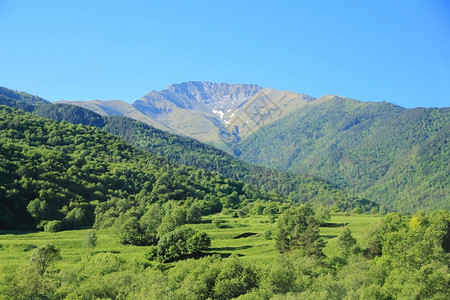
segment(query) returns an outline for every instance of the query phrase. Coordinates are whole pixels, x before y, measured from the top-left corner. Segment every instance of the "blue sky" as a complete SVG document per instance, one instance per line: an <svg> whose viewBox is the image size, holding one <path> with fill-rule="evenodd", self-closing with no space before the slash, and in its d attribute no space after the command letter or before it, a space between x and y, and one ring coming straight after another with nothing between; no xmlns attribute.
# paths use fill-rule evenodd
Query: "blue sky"
<svg viewBox="0 0 450 300"><path fill-rule="evenodd" d="M170 84L191 80L236 83L254 83L262 86L308 94L317 97L327 94L335 94L365 101L388 101L407 107L450 106L450 4L447 0L399 1L344 1L141 1L50 1L0 0L0 85L38 95L51 101L62 100L120 99L131 102L153 89L160 90Z"/></svg>

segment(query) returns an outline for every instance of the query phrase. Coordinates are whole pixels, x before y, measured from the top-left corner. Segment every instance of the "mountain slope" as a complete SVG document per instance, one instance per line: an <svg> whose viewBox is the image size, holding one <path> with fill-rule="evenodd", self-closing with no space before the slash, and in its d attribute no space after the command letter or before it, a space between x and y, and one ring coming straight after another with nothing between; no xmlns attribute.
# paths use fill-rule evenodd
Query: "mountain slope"
<svg viewBox="0 0 450 300"><path fill-rule="evenodd" d="M158 92L153 91L133 104L135 109L140 109L149 117L166 124L178 133L207 141L246 161L298 174L310 174L324 179L362 197L371 199L397 210L412 212L420 208L428 209L449 208L449 158L448 139L449 109L406 109L390 103L367 103L335 96L326 96L316 99L306 95L260 88L252 85L213 84L205 82L190 82L171 86L166 90ZM239 168L224 168L217 156L213 155L204 160L198 158L206 154L190 150L185 155L181 141L169 151L163 147L155 147L151 137L148 141L146 135L152 135L151 130L120 121L108 129L126 137L132 137L127 141L138 144L149 151L160 151L170 156L169 152L174 151L173 160L185 163L220 170L229 177L242 179L260 185L263 179L257 179L257 173L248 169L244 172ZM271 173L270 177L279 178L261 186L269 186L286 194L302 188L288 188L286 193L285 186L296 186L296 181L289 180L285 184L283 177ZM301 199L305 193L301 192L295 199Z"/></svg>
<svg viewBox="0 0 450 300"><path fill-rule="evenodd" d="M162 91L152 91L147 94L132 104L137 109L153 119L165 125L180 134L186 135L197 139L201 141L211 143L215 145L223 145L222 137L229 138L229 134L226 128L225 123L221 120L229 115L262 89L261 87L255 85L243 84L218 84L206 82L185 82L187 83L174 84Z"/></svg>
<svg viewBox="0 0 450 300"><path fill-rule="evenodd" d="M216 172L213 173L200 169L178 165L127 144L121 139L97 128L49 120L20 110L0 105L0 228L22 228L39 224L43 225L49 221L62 221L64 228L73 228L93 225L95 208L121 205L116 209L144 211L149 204L156 202L165 202L169 200L195 202L201 207L238 207L243 203L257 199L266 200L279 200L278 196L265 193L247 184L225 178Z"/></svg>
<svg viewBox="0 0 450 300"><path fill-rule="evenodd" d="M31 112L36 108L43 105L50 104L50 102L42 98L26 93L1 87L0 88L0 105L4 105L19 108Z"/></svg>
<svg viewBox="0 0 450 300"><path fill-rule="evenodd" d="M450 121L450 109L407 109L388 103L366 103L335 96L325 96L314 101L262 129L241 142L239 149L243 160L297 173L307 173L322 177L385 205L405 211L413 211L419 208L450 209L450 179L449 175L450 155L449 143Z"/></svg>
<svg viewBox="0 0 450 300"><path fill-rule="evenodd" d="M357 205L367 211L377 206L377 204L348 193L330 183L315 177L306 175L295 175L276 170L272 170L243 162L220 150L192 139L179 136L165 132L143 123L126 117L104 117L84 108L67 104L58 103L41 106L36 109L35 113L43 117L60 121L64 120L68 122L99 127L122 138L127 142L156 155L165 157L171 162L218 172L227 178L260 187L265 192L270 192L274 195L285 197L291 201L304 203L308 202L313 205L338 206L342 211L354 209Z"/></svg>
<svg viewBox="0 0 450 300"><path fill-rule="evenodd" d="M274 192L284 196L291 201L303 203L307 202L314 206L321 205L331 206L335 205L343 211L348 210L358 206L367 211L378 205L370 201L363 199L336 187L336 186L319 178L306 175L296 175L285 172L252 165L237 159L226 153L211 146L203 144L195 140L167 133L137 121L121 117L110 117L105 128L108 132L121 136L128 142L152 153L163 156L171 161L212 171L216 171L228 178L241 181L259 187L266 192Z"/></svg>
<svg viewBox="0 0 450 300"><path fill-rule="evenodd" d="M170 129L162 124L147 116L135 108L131 105L121 100L94 100L92 101L59 101L54 103L59 104L68 104L77 106L85 108L98 114L104 116L122 116L129 117L148 124L155 127L163 130L170 131Z"/></svg>

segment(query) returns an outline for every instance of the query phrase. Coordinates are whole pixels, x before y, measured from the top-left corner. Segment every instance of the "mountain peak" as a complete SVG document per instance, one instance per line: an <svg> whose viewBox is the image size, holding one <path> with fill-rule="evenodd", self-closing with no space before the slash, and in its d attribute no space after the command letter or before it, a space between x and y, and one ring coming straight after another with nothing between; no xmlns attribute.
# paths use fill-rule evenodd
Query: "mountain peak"
<svg viewBox="0 0 450 300"><path fill-rule="evenodd" d="M232 102L236 101L238 103L246 101L264 88L254 84L238 84L216 83L201 81L189 81L178 84L169 85L166 90L161 91L161 93L168 94L175 94L186 98L192 101L197 101L206 104L224 101Z"/></svg>
<svg viewBox="0 0 450 300"><path fill-rule="evenodd" d="M152 111L167 111L175 109L175 107L199 111L205 113L214 113L214 111L232 111L238 108L264 88L254 84L239 84L217 83L198 81L189 81L181 83L169 85L165 90L159 91L153 90L137 101L132 105L139 106L144 103L153 107Z"/></svg>

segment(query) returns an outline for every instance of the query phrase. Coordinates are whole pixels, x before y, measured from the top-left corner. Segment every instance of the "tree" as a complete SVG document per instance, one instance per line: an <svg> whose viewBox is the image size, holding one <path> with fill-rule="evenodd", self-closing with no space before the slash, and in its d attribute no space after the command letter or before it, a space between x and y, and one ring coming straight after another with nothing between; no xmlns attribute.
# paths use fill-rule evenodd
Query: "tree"
<svg viewBox="0 0 450 300"><path fill-rule="evenodd" d="M337 245L339 249L340 254L344 259L348 258L348 256L358 250L357 246L357 242L355 238L353 237L349 228L345 227L343 231L338 237Z"/></svg>
<svg viewBox="0 0 450 300"><path fill-rule="evenodd" d="M161 223L157 230L158 237L161 237L168 233L172 231L176 228L185 224L186 222L186 210L182 207L172 203L168 202L166 205L166 215L162 218Z"/></svg>
<svg viewBox="0 0 450 300"><path fill-rule="evenodd" d="M186 213L186 222L189 223L197 223L201 222L202 216L202 211L200 207L196 204L194 204L190 206Z"/></svg>
<svg viewBox="0 0 450 300"><path fill-rule="evenodd" d="M320 224L323 224L329 221L331 217L331 213L329 208L322 205L319 205L315 210L316 217L320 222Z"/></svg>
<svg viewBox="0 0 450 300"><path fill-rule="evenodd" d="M128 216L128 215L116 220L119 221L118 233L121 244L143 245L143 236L141 227L139 225L139 219L135 216Z"/></svg>
<svg viewBox="0 0 450 300"><path fill-rule="evenodd" d="M221 270L216 279L214 289L214 299L230 299L238 297L240 295L244 294L257 286L258 282L258 277L257 272L253 266L244 265L239 259L236 254L234 254L221 265Z"/></svg>
<svg viewBox="0 0 450 300"><path fill-rule="evenodd" d="M85 235L83 243L83 247L86 249L94 249L96 245L97 241L97 236L95 230L89 230Z"/></svg>
<svg viewBox="0 0 450 300"><path fill-rule="evenodd" d="M205 233L200 232L188 227L182 226L166 234L159 240L156 252L158 259L164 262L169 261L173 261L183 257L200 254L204 250L208 249L211 243L209 236Z"/></svg>
<svg viewBox="0 0 450 300"><path fill-rule="evenodd" d="M161 223L164 215L164 212L160 205L155 203L150 206L149 208L140 219L139 222L140 228L142 229L145 239L149 245L156 245L158 241L157 234L157 230Z"/></svg>
<svg viewBox="0 0 450 300"><path fill-rule="evenodd" d="M366 233L367 239L367 247L364 251L365 257L371 259L382 254L383 250L382 245L389 233L393 233L405 228L406 225L402 218L401 214L394 212L396 213L389 213L383 218L381 222L372 225Z"/></svg>
<svg viewBox="0 0 450 300"><path fill-rule="evenodd" d="M31 258L31 265L36 267L39 275L43 275L48 267L51 263L52 262L60 257L60 251L54 246L49 244L37 248L34 251Z"/></svg>
<svg viewBox="0 0 450 300"><path fill-rule="evenodd" d="M320 238L319 227L319 222L313 218L308 218L307 222L308 224L303 234L299 234L297 240L298 238L298 244L300 249L305 252L307 257L314 257L319 258L325 256L322 250L325 246L325 242Z"/></svg>
<svg viewBox="0 0 450 300"><path fill-rule="evenodd" d="M319 233L319 223L315 218L313 209L309 206L303 205L296 207L291 207L279 216L278 223L279 232L276 239L276 247L281 253L289 251L295 248L299 248L304 251L308 257L313 257L311 256L319 257L323 256L322 248L324 247L324 243L321 239Z"/></svg>

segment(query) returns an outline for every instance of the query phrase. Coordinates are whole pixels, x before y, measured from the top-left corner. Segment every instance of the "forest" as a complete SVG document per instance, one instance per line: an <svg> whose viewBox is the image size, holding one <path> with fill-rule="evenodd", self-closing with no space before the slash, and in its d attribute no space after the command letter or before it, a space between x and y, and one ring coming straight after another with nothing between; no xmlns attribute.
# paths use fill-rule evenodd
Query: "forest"
<svg viewBox="0 0 450 300"><path fill-rule="evenodd" d="M421 108L407 109L388 102L362 102L342 97L326 96L315 104L292 112L263 130L244 139L238 146L241 153L240 158L246 161L298 174L305 172L328 180L352 193L376 202L393 210L411 214L420 209L450 209L450 181L448 168L450 153L450 108Z"/></svg>

